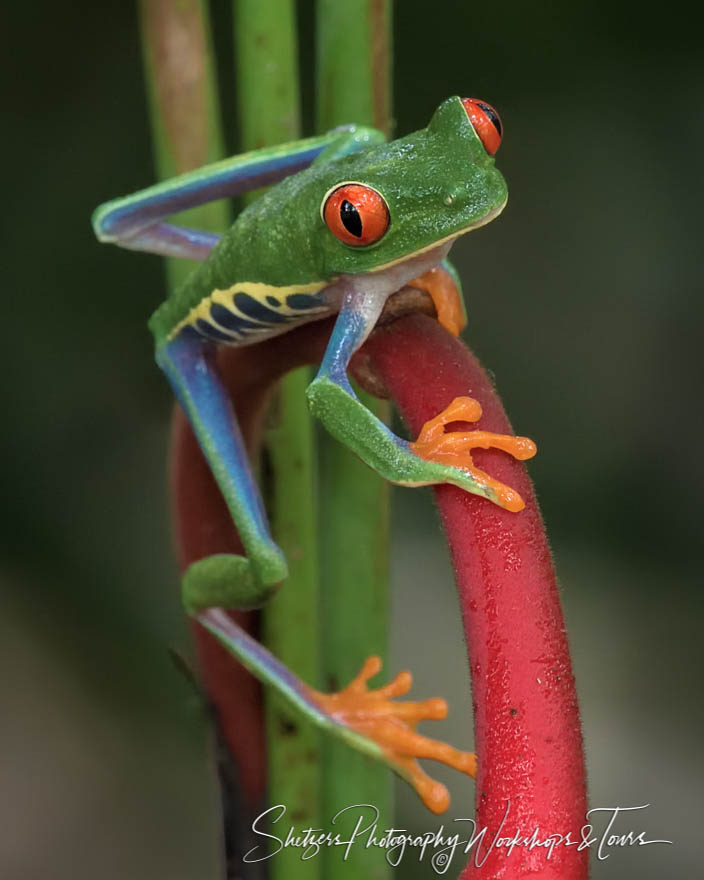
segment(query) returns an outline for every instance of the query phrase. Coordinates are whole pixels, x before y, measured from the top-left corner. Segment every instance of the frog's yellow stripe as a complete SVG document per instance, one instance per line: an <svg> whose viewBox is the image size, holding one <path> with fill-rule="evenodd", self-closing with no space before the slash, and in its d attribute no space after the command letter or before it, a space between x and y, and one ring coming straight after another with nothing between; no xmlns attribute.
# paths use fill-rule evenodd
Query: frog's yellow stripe
<svg viewBox="0 0 704 880"><path fill-rule="evenodd" d="M286 303L286 297L295 294L315 294L330 284L330 281L294 285L277 286L259 282L239 282L226 289L216 289L189 311L185 318L176 325L169 335L169 341L176 337L185 326L194 326L199 319L218 326L213 320L210 313L213 305L220 305L244 319L257 323L256 319L244 315L234 306L233 299L237 293L245 293L263 304L270 295L279 301L276 310L283 315L293 317L303 314L300 310L290 308ZM262 322L262 328L267 327L266 323Z"/></svg>

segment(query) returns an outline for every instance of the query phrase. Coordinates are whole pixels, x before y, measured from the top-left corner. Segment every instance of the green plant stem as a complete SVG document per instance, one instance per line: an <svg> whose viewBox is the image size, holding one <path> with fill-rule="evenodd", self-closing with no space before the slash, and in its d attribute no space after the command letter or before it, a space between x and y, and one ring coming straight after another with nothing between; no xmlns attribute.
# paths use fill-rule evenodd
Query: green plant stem
<svg viewBox="0 0 704 880"><path fill-rule="evenodd" d="M158 178L165 179L222 158L223 143L207 1L203 0L139 0L140 24L155 164ZM229 209L226 203L213 203L183 213L175 222L188 226L217 231L229 226ZM171 259L166 261L169 286L173 289L193 270L192 261Z"/></svg>
<svg viewBox="0 0 704 880"><path fill-rule="evenodd" d="M293 0L234 0L234 17L237 90L240 110L241 146L248 150L290 141L300 137L300 111L295 6Z"/></svg>
<svg viewBox="0 0 704 880"><path fill-rule="evenodd" d="M321 131L351 122L374 126L389 136L391 132L391 0L317 0L317 89L317 127Z"/></svg>
<svg viewBox="0 0 704 880"><path fill-rule="evenodd" d="M389 493L387 484L329 436L321 437L321 522L325 525L321 541L321 573L323 620L323 663L325 687L334 690L347 684L369 654L378 654L385 660L388 637L388 549ZM391 3L386 0L317 0L317 127L320 132L345 123L369 124L390 133L390 43ZM379 828L389 827L392 817L392 783L390 775L368 759L333 741L323 742L323 815L328 820L341 809L356 804L371 804L379 810ZM331 848L324 852L324 877L381 879L389 875L390 868L373 848L354 847L345 863ZM360 399L382 419L389 418L387 405L361 392ZM354 58L354 76L350 76L350 51Z"/></svg>
<svg viewBox="0 0 704 880"><path fill-rule="evenodd" d="M306 682L317 685L319 676L319 613L316 511L314 485L313 435L304 392L311 379L309 367L290 373L281 383L272 411L266 442L271 467L270 500L273 535L287 556L290 574L282 589L264 610L264 641L273 653ZM296 26L293 0L239 0L234 4L235 44L242 149L247 150L294 140L300 136ZM299 828L320 827L320 738L317 731L305 723L272 691L266 690L268 754L268 803L286 805L286 824ZM301 861L299 852L290 849L277 855L269 864L271 878L315 880L322 868L321 860Z"/></svg>

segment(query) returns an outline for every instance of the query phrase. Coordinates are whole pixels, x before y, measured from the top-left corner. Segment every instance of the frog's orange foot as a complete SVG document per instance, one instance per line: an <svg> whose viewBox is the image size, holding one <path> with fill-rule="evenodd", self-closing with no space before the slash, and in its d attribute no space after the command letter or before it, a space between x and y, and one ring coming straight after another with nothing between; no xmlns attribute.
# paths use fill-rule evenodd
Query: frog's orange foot
<svg viewBox="0 0 704 880"><path fill-rule="evenodd" d="M331 694L324 694L314 691L312 695L317 704L338 723L345 725L376 743L380 748L391 767L412 785L426 806L435 813L445 812L450 802L450 796L445 786L429 777L419 766L417 758L434 759L473 777L476 775L476 755L460 751L446 744L420 735L415 728L419 721L444 719L447 714L447 704L442 698L436 698L423 701L392 702L393 698L407 694L413 681L410 672L401 672L386 686L371 691L366 683L382 669L380 657L369 657L358 675L343 691Z"/></svg>
<svg viewBox="0 0 704 880"><path fill-rule="evenodd" d="M437 266L409 282L408 286L423 290L429 294L435 306L438 322L454 336L458 336L467 323L466 315L462 296L454 280L448 271L441 266Z"/></svg>
<svg viewBox="0 0 704 880"><path fill-rule="evenodd" d="M453 422L475 422L482 416L481 404L469 397L457 397L439 415L425 423L416 441L409 444L412 452L420 458L455 467L466 471L479 483L490 489L496 497L499 504L512 512L520 511L525 505L520 495L514 490L490 476L474 464L471 454L473 448L494 448L502 450L519 460L525 460L534 456L538 449L530 438L498 434L479 430L445 432L446 425Z"/></svg>

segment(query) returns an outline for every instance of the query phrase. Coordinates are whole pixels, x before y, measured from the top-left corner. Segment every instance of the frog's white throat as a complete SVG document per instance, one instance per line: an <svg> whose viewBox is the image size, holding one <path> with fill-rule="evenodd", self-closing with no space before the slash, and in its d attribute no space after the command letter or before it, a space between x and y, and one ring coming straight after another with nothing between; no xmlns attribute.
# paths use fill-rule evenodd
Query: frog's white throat
<svg viewBox="0 0 704 880"><path fill-rule="evenodd" d="M373 328L381 313L388 297L400 290L412 280L440 264L447 255L454 240L452 239L380 270L368 273L355 275L350 274L338 277L332 285L326 289L326 297L332 309L338 311L344 307L352 309L364 323L363 339L357 343L361 345Z"/></svg>
<svg viewBox="0 0 704 880"><path fill-rule="evenodd" d="M446 257L453 243L454 239L412 256L405 260L396 262L386 268L363 274L341 275L332 286L340 291L345 297L350 295L356 299L360 297L366 299L381 300L381 309L389 296L400 290L412 280L440 264Z"/></svg>

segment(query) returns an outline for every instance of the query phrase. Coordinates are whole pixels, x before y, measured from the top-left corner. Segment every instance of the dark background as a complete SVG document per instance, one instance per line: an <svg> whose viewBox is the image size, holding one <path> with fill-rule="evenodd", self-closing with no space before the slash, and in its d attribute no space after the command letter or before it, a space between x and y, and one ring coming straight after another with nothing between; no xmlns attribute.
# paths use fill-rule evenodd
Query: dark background
<svg viewBox="0 0 704 880"><path fill-rule="evenodd" d="M511 201L501 220L460 242L452 253L464 280L470 318L467 339L495 376L512 422L539 442L540 454L531 466L556 556L580 694L593 806L653 805L624 826L676 843L616 854L595 866L594 878L692 876L701 799L701 461L701 172L704 78L696 23L674 3L652 15L629 3L476 4L403 0L395 12L395 109L399 134L424 126L441 98L456 93L482 97L500 109L507 134L497 160L509 183ZM170 394L154 363L146 319L165 293L158 259L96 245L88 222L97 203L153 181L135 10L130 3L40 2L5 9L2 245L3 325L2 533L0 875L4 878L207 878L216 873L215 795L199 701L169 660L167 646L188 650L169 538L165 477ZM443 690L454 709L445 735L457 743L469 723L463 650L451 576L428 490L404 493L394 516L394 668L414 666L419 696ZM236 149L227 3L214 5L230 146ZM300 3L302 70L310 83L313 58L312 3ZM425 831L438 825L399 788L399 821ZM471 812L473 786L456 784L450 818ZM427 625L438 638L423 649L425 668L413 661Z"/></svg>

